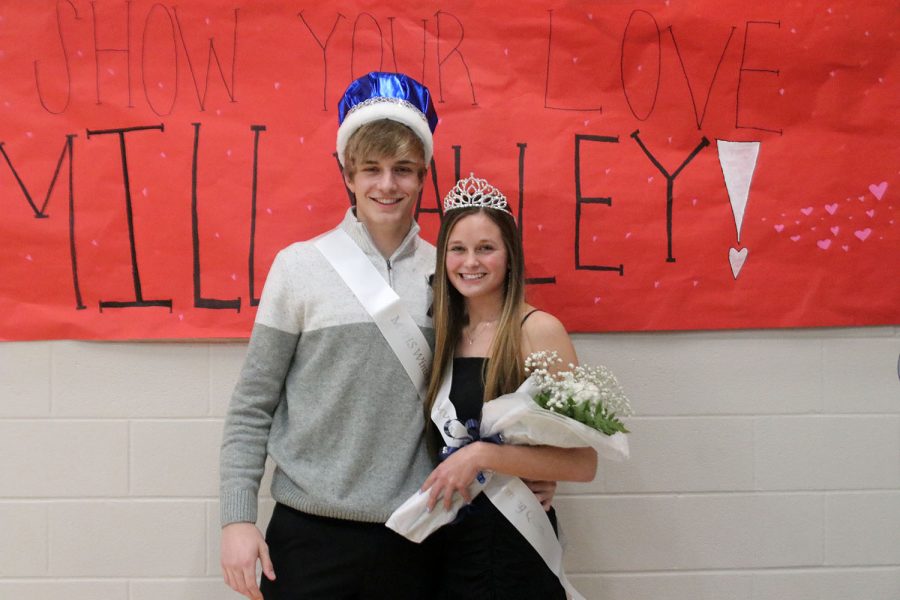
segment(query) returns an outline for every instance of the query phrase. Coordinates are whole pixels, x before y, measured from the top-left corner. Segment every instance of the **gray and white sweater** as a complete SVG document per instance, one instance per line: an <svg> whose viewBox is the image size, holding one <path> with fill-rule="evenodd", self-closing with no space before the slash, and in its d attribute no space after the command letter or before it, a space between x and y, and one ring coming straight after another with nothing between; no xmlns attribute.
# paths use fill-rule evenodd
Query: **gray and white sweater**
<svg viewBox="0 0 900 600"><path fill-rule="evenodd" d="M278 253L267 277L241 375L235 389L225 423L220 459L221 524L256 521L258 493L267 453L277 465L271 486L274 500L309 514L366 522L385 522L395 508L418 489L433 467L425 448L423 408L414 386L370 316L311 241L294 243ZM419 237L416 223L397 250L387 261L376 249L365 227L350 209L339 226L351 236L401 298L413 318L433 346L433 330L427 312L432 300L428 279L434 271L435 248Z"/></svg>

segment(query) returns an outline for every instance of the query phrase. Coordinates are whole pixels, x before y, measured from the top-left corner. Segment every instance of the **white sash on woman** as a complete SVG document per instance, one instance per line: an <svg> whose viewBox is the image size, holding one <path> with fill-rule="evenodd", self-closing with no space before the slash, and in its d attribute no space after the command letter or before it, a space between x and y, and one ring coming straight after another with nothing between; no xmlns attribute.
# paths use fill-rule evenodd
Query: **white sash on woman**
<svg viewBox="0 0 900 600"><path fill-rule="evenodd" d="M422 398L426 394L427 379L432 359L432 352L425 337L397 294L384 279L370 260L346 232L338 228L318 238L314 244L343 280L373 319L382 334L401 363Z"/></svg>
<svg viewBox="0 0 900 600"><path fill-rule="evenodd" d="M534 494L518 477L496 473L486 473L484 475L486 482L481 490L504 516L535 549L560 582L572 600L585 600L566 578L562 563L562 548L546 513ZM449 421L457 420L455 408L449 397L452 380L452 361L446 369L430 416L440 432L447 446L459 446L459 441L451 436L445 429L445 424Z"/></svg>

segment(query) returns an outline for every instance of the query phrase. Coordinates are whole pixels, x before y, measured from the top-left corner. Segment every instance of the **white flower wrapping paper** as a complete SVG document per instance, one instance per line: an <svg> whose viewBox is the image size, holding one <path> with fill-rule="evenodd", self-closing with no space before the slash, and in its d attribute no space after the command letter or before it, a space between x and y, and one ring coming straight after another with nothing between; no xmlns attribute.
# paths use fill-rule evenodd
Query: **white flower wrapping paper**
<svg viewBox="0 0 900 600"><path fill-rule="evenodd" d="M630 456L627 435L620 433L609 436L568 417L550 411L539 406L533 399L538 390L529 377L514 393L501 396L484 404L480 429L482 438L499 433L507 444L530 445L547 445L567 448L588 446L594 448L601 458L621 462ZM450 510L446 510L441 502L429 513L426 508L429 495L427 491L414 494L393 512L386 525L393 530L414 542L420 543L437 529L453 520L464 502L459 495L455 495ZM468 487L472 498L479 494L490 481L491 472L484 472L484 483L475 481Z"/></svg>

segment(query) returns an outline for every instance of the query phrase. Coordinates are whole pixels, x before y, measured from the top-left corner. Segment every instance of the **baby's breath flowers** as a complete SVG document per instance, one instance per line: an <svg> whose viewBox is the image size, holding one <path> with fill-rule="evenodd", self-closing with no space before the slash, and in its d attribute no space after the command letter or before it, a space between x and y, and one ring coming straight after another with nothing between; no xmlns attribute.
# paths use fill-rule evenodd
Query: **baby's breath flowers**
<svg viewBox="0 0 900 600"><path fill-rule="evenodd" d="M631 414L629 403L612 373L604 367L576 367L570 364L568 372L556 370L563 363L555 352L537 352L526 359L526 368L531 375L517 390L484 403L479 434L482 438L500 435L506 445L539 445L563 448L594 448L599 458L615 461L626 460L629 456L629 434L617 417ZM412 541L419 542L443 525L453 520L464 503L460 495L454 493L451 508L447 510L441 501L432 512L427 509L429 494L417 492L392 514L386 525ZM472 497L485 490L489 498L512 493L511 504L504 504L517 512L527 505L508 485L508 477L484 471L486 483L477 480L468 487ZM444 428L445 441L449 444L460 435L449 427L456 415L445 386L436 403L432 416L437 425ZM524 497L534 499L526 488Z"/></svg>
<svg viewBox="0 0 900 600"><path fill-rule="evenodd" d="M596 367L568 364L569 370L556 370L562 361L556 352L539 351L530 354L525 361L525 368L540 391L535 397L535 401L545 409L570 417L607 435L612 435L618 432L629 433L618 417L632 415L630 404L615 376L609 369L603 366Z"/></svg>

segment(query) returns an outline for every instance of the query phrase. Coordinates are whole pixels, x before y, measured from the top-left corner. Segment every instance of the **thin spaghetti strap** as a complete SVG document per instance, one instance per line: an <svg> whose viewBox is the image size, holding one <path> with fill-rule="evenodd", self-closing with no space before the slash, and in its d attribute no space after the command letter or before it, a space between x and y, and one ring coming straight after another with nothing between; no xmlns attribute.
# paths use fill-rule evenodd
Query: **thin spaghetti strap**
<svg viewBox="0 0 900 600"><path fill-rule="evenodd" d="M535 308L530 311L522 318L521 325L524 325L525 321L534 313L539 311L540 309Z"/></svg>

